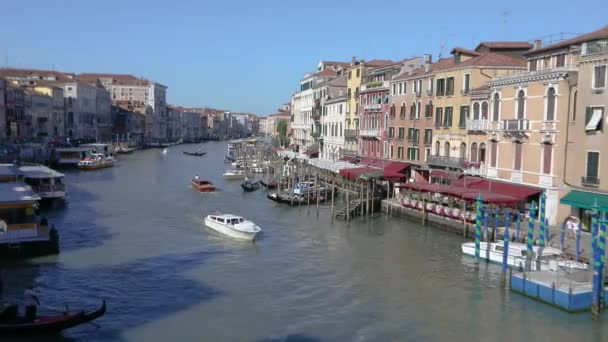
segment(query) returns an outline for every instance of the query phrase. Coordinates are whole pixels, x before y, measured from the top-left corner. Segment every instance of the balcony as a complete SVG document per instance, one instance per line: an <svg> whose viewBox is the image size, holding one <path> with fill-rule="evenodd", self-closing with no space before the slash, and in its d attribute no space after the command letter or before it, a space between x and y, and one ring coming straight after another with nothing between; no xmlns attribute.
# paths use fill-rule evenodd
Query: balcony
<svg viewBox="0 0 608 342"><path fill-rule="evenodd" d="M427 159L427 163L430 165L434 165L443 167L454 168L462 168L464 163L466 160L462 158L449 157L443 156L430 155Z"/></svg>
<svg viewBox="0 0 608 342"><path fill-rule="evenodd" d="M530 130L529 125L529 120L525 119L512 119L508 120L503 120L503 128L502 126L503 131L510 132L523 132L528 131Z"/></svg>
<svg viewBox="0 0 608 342"><path fill-rule="evenodd" d="M344 136L346 140L356 140L358 139L359 131L355 129L345 129L344 132Z"/></svg>
<svg viewBox="0 0 608 342"><path fill-rule="evenodd" d="M487 168L486 166L482 164L483 165L472 166L466 167L468 168L463 169L463 173L467 175L483 177L486 177L487 173Z"/></svg>
<svg viewBox="0 0 608 342"><path fill-rule="evenodd" d="M360 91L375 90L389 89L389 81L372 81L362 85Z"/></svg>
<svg viewBox="0 0 608 342"><path fill-rule="evenodd" d="M586 176L588 177L583 176L582 178L581 176L581 182L583 186L598 187L600 183L600 179L596 177L592 177Z"/></svg>
<svg viewBox="0 0 608 342"><path fill-rule="evenodd" d="M467 131L485 131L489 130L490 126L490 121L486 119L474 119L470 120L466 120L466 127Z"/></svg>
<svg viewBox="0 0 608 342"><path fill-rule="evenodd" d="M363 137L372 137L376 138L377 137L379 138L381 135L381 130L379 129L362 129L359 131L359 135Z"/></svg>
<svg viewBox="0 0 608 342"><path fill-rule="evenodd" d="M382 104L367 104L369 105L364 105L363 107L365 111L376 111L381 110Z"/></svg>

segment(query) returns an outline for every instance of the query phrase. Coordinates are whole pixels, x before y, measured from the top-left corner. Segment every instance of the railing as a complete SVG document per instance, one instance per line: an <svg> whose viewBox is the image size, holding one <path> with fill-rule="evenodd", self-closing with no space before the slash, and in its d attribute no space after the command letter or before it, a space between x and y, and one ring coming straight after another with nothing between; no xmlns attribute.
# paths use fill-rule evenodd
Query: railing
<svg viewBox="0 0 608 342"><path fill-rule="evenodd" d="M485 131L489 129L490 125L490 124L489 120L485 119L473 119L471 120L467 120L466 123L466 129L469 131Z"/></svg>
<svg viewBox="0 0 608 342"><path fill-rule="evenodd" d="M586 186L591 186L595 187L599 186L600 182L600 179L596 177L588 177L584 176L582 177L581 178L581 183Z"/></svg>
<svg viewBox="0 0 608 342"><path fill-rule="evenodd" d="M373 81L362 85L361 87L361 91L365 91L370 89L383 88L389 89L389 81Z"/></svg>
<svg viewBox="0 0 608 342"><path fill-rule="evenodd" d="M361 135L359 136L375 137L379 137L381 134L381 130L379 129L360 129L359 134Z"/></svg>
<svg viewBox="0 0 608 342"><path fill-rule="evenodd" d="M433 165L452 168L462 168L463 164L466 160L462 158L459 158L442 156L430 155L432 156L428 156L427 161L428 164Z"/></svg>
<svg viewBox="0 0 608 342"><path fill-rule="evenodd" d="M503 130L505 131L518 132L529 131L529 120L525 119L512 119L508 120L503 120Z"/></svg>
<svg viewBox="0 0 608 342"><path fill-rule="evenodd" d="M364 105L364 110L368 111L373 110L380 110L382 105L383 104L367 104L369 105Z"/></svg>
<svg viewBox="0 0 608 342"><path fill-rule="evenodd" d="M354 129L345 129L344 131L344 135L345 139L355 140L358 138L359 132L358 130Z"/></svg>
<svg viewBox="0 0 608 342"><path fill-rule="evenodd" d="M483 165L480 165L476 167L471 166L463 170L463 173L467 175L478 176L485 177L487 174L487 166Z"/></svg>

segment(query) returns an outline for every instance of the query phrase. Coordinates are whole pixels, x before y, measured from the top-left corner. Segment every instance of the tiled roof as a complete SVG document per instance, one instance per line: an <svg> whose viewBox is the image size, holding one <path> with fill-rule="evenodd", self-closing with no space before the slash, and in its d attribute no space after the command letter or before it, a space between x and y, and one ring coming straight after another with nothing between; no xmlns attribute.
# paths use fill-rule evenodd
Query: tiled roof
<svg viewBox="0 0 608 342"><path fill-rule="evenodd" d="M150 85L154 83L142 78L141 78L128 74L117 74L95 73L84 73L77 75L77 79L83 82L94 83L98 80L103 78L107 78L112 79L112 84L123 85L137 85L141 86Z"/></svg>
<svg viewBox="0 0 608 342"><path fill-rule="evenodd" d="M329 61L328 61L322 61L320 62L326 66L340 66L344 68L348 68L350 66L350 62Z"/></svg>
<svg viewBox="0 0 608 342"><path fill-rule="evenodd" d="M28 78L34 76L42 77L44 79L49 77L53 77L60 82L71 81L72 74L65 73L53 70L22 69L12 68L0 68L0 77L5 77Z"/></svg>
<svg viewBox="0 0 608 342"><path fill-rule="evenodd" d="M321 77L324 76L335 76L336 74L336 72L329 68L325 68L324 70L315 73L311 76Z"/></svg>
<svg viewBox="0 0 608 342"><path fill-rule="evenodd" d="M475 48L475 52L482 47L486 47L492 49L530 49L534 46L529 43L524 41L490 41L486 42L480 42L478 46Z"/></svg>
<svg viewBox="0 0 608 342"><path fill-rule="evenodd" d="M526 63L525 59L502 54L494 53L484 53L479 56L462 62L457 66L468 66L491 67L525 67Z"/></svg>
<svg viewBox="0 0 608 342"><path fill-rule="evenodd" d="M363 63L365 66L372 67L382 67L391 65L396 64L396 62L391 60L383 60L375 59L373 60L367 61Z"/></svg>
<svg viewBox="0 0 608 342"><path fill-rule="evenodd" d="M451 54L459 53L468 55L473 56L477 56L481 55L479 53L465 48L460 47L456 47L452 49Z"/></svg>
<svg viewBox="0 0 608 342"><path fill-rule="evenodd" d="M589 41L608 38L608 25L598 30L588 33L569 39L553 44L548 45L537 49L531 50L523 55L528 56L533 56L539 53L554 50L561 49L567 47L571 45L577 45Z"/></svg>

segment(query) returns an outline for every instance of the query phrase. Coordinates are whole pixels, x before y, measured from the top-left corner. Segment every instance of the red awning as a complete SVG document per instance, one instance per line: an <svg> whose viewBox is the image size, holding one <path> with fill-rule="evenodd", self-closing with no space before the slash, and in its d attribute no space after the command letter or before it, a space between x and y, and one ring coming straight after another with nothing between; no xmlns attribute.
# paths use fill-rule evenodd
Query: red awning
<svg viewBox="0 0 608 342"><path fill-rule="evenodd" d="M411 166L412 165L408 163L398 162L390 162L384 167L383 172L383 174L385 179L400 179L406 177L408 176L402 172L406 171L405 170Z"/></svg>
<svg viewBox="0 0 608 342"><path fill-rule="evenodd" d="M514 205L521 201L519 198L512 196L499 193L493 193L483 190L477 190L469 188L428 183L412 182L411 183L407 183L402 187L412 189L417 191L439 193L453 196L468 200L475 200L481 195L483 201L487 203L510 205Z"/></svg>
<svg viewBox="0 0 608 342"><path fill-rule="evenodd" d="M380 171L376 168L366 167L361 167L357 168L351 168L343 169L339 170L339 174L344 177L346 177L352 180L354 180L358 178L361 174L369 172L375 172Z"/></svg>
<svg viewBox="0 0 608 342"><path fill-rule="evenodd" d="M343 157L337 160L340 161L344 161L355 164L358 162L356 158L352 157L345 156L347 157Z"/></svg>
<svg viewBox="0 0 608 342"><path fill-rule="evenodd" d="M514 205L521 201L517 198L510 196L496 193L492 193L485 191L480 191L478 192L471 192L463 193L461 198L469 200L476 200L478 196L482 197L483 202L487 203L507 205Z"/></svg>
<svg viewBox="0 0 608 342"><path fill-rule="evenodd" d="M456 186L460 186L485 191L489 193L507 195L516 198L521 201L525 201L529 197L542 192L541 189L495 180L476 177L464 177L453 184Z"/></svg>

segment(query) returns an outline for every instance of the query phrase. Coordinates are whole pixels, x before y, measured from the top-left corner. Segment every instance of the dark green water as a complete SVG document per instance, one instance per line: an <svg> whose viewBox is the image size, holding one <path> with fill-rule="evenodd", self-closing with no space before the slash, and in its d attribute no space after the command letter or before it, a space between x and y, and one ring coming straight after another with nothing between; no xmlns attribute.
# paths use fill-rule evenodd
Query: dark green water
<svg viewBox="0 0 608 342"><path fill-rule="evenodd" d="M432 341L608 341L608 325L591 321L590 314L573 315L503 290L500 280L500 266L482 264L478 271L470 258L461 256L459 236L400 219L388 219L384 215L351 222L331 222L328 207L322 207L318 218L315 207L290 208L267 200L263 192L243 193L238 182L223 182L225 143L208 143L201 146L209 153L203 158L183 156L181 150L193 150L196 146L176 146L165 157L157 150L147 150L123 157L114 168L92 172L67 171L69 202L66 207L46 210L50 222L59 226L62 242L62 255L4 266L5 298L19 298L27 285L34 284L46 305L95 306L102 297L108 301L109 311L98 323L101 327L85 326L64 333L63 337L39 339L43 341ZM202 224L202 216L217 209L242 215L255 221L264 229L259 240L253 244L229 240L206 229ZM189 180L196 173L213 181L223 191L213 194L198 194L189 187Z"/></svg>

